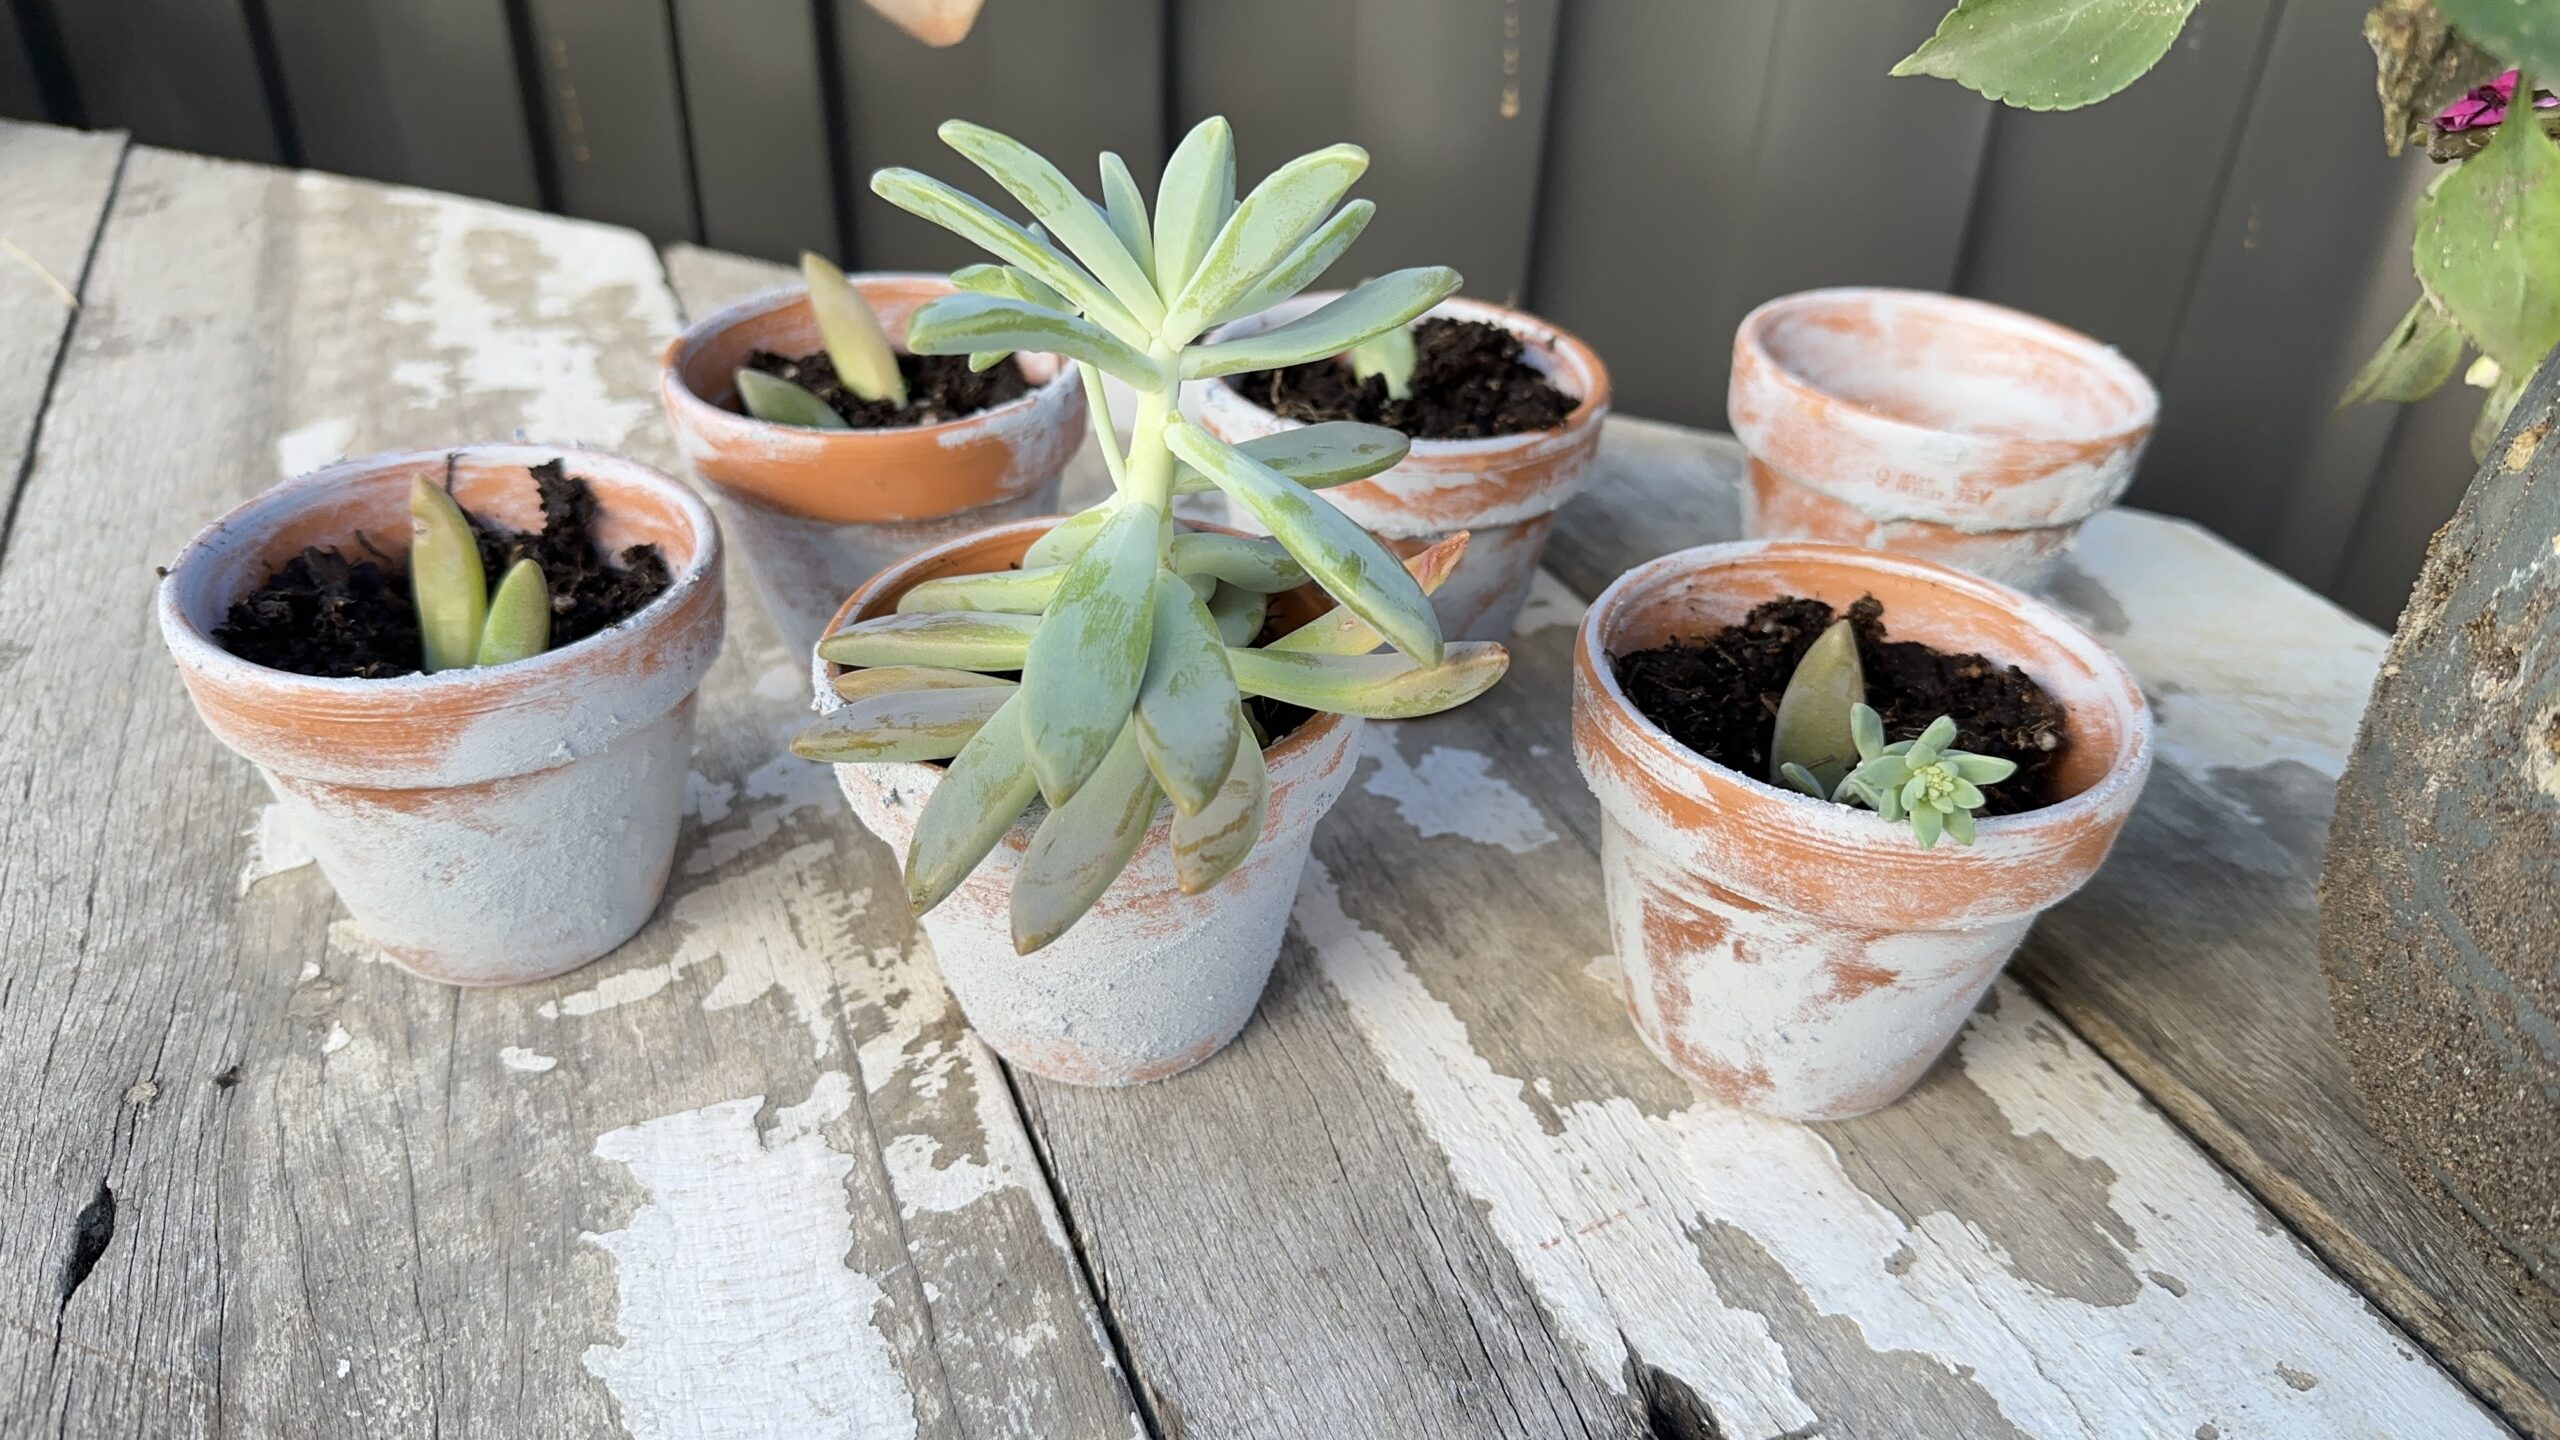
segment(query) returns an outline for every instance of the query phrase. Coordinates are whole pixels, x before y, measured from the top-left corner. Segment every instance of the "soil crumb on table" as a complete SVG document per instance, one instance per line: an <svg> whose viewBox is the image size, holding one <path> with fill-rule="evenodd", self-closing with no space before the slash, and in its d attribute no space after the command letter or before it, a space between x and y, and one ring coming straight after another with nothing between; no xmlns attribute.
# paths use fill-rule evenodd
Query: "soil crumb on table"
<svg viewBox="0 0 2560 1440"><path fill-rule="evenodd" d="M1017 400L1032 388L1015 359L1009 357L983 373L971 371L964 355L897 356L908 394L905 406L863 399L844 386L825 352L793 358L760 349L749 354L748 367L800 385L830 406L853 429L901 428L947 423Z"/></svg>
<svg viewBox="0 0 2560 1440"><path fill-rule="evenodd" d="M1921 643L1889 639L1882 604L1869 595L1849 608L1867 684L1866 702L1880 713L1888 742L1912 739L1942 714L1959 725L1955 749L2013 760L2020 770L2007 781L1985 787L1984 817L2019 813L2055 802L2055 769L2068 744L2065 708L2022 670L1973 653L1947 654ZM1615 675L1637 709L1682 744L1717 763L1759 780L1768 778L1776 709L1797 663L1838 614L1824 601L1788 596L1756 606L1742 622L1708 635L1612 658Z"/></svg>
<svg viewBox="0 0 2560 1440"><path fill-rule="evenodd" d="M254 592L233 603L212 636L225 650L251 663L317 678L389 678L423 669L422 643L405 567L359 532L350 555L334 547L309 547L289 561ZM545 517L539 533L517 532L470 514L486 575L492 585L519 558L532 557L543 570L553 609L550 649L559 650L645 609L673 582L668 564L655 545L634 545L609 560L594 538L599 506L589 486L553 459L529 470Z"/></svg>
<svg viewBox="0 0 2560 1440"><path fill-rule="evenodd" d="M1415 324L1417 362L1408 399L1391 400L1383 377L1356 378L1345 357L1334 357L1279 369L1238 374L1226 382L1253 401L1283 418L1307 422L1350 420L1392 427L1415 439L1440 440L1481 438L1557 428L1579 403L1524 359L1524 343L1511 331L1486 322L1427 317Z"/></svg>

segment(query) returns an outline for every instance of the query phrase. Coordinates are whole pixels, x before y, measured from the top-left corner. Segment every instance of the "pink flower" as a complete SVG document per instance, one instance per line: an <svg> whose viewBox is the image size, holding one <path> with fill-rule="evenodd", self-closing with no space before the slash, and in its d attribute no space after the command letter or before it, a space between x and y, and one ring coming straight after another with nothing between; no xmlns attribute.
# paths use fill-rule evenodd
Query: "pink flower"
<svg viewBox="0 0 2560 1440"><path fill-rule="evenodd" d="M2488 84L2475 88L2446 107L2432 122L2439 132L2450 133L2496 126L2503 120L2519 81L2519 71L2511 69ZM2534 109L2560 108L2560 96L2537 91L2534 100Z"/></svg>

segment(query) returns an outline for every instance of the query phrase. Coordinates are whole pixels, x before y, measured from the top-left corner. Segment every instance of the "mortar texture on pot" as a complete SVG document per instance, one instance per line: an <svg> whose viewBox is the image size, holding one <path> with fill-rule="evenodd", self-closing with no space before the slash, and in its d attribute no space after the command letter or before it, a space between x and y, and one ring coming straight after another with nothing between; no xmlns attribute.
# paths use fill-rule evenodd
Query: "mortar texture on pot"
<svg viewBox="0 0 2560 1440"><path fill-rule="evenodd" d="M1037 801L962 885L921 921L946 982L978 1035L1010 1063L1051 1079L1083 1085L1127 1085L1170 1076L1202 1062L1235 1037L1252 1016L1279 950L1316 825L1340 795L1358 761L1359 719L1319 713L1265 751L1272 792L1262 837L1242 865L1201 896L1183 895L1175 880L1167 803L1124 873L1065 935L1032 955L1015 954L1010 919L1012 885L1045 808ZM1058 520L1054 517L1007 525L925 552L880 574L848 600L828 630L893 611L898 596L926 579L1004 569ZM945 773L938 764L838 764L837 778L858 818L904 862L919 818ZM1300 624L1332 606L1319 590L1308 587L1274 599L1274 613ZM815 660L816 705L823 714L842 705L831 683L842 667Z"/></svg>
<svg viewBox="0 0 2560 1440"><path fill-rule="evenodd" d="M1728 397L1730 424L1752 458L1743 497L1745 534L1757 537L1814 539L1920 556L2023 587L2039 584L2087 517L2113 503L2130 483L2156 420L2158 395L2142 372L2110 347L2048 321L1984 302L1925 292L1844 287L1779 297L1750 312L1737 331Z"/></svg>
<svg viewBox="0 0 2560 1440"><path fill-rule="evenodd" d="M735 373L757 349L797 357L824 348L804 287L791 287L745 299L706 317L669 344L661 365L661 399L680 446L698 476L715 490L747 556L758 592L792 646L812 646L843 596L888 565L931 546L998 524L1054 511L1061 473L1085 438L1088 408L1075 365L1046 354L1015 356L1034 389L1009 403L938 425L833 431L763 423L736 410ZM850 277L900 347L915 308L955 289L946 277L918 274L867 274Z"/></svg>
<svg viewBox="0 0 2560 1440"><path fill-rule="evenodd" d="M280 485L240 506L191 540L162 581L157 608L162 631L201 717L224 743L256 764L359 926L407 970L466 986L514 983L556 976L608 952L644 925L664 888L683 806L696 688L721 647L723 619L719 536L706 506L682 484L642 464L599 453L521 445L485 445L356 459ZM640 542L659 546L674 577L669 589L637 614L579 642L507 665L369 680L309 678L232 657L210 638L230 607L306 546L373 547L401 559L409 542L408 495L413 478L451 479L463 509L520 530L539 529L542 519L529 467L556 458L590 486L599 504L598 540L612 552Z"/></svg>
<svg viewBox="0 0 2560 1440"><path fill-rule="evenodd" d="M1953 1037L2039 912L2078 889L2101 864L2148 775L2152 722L2138 686L2109 653L2057 612L2013 590L1930 562L1828 545L1756 540L1679 551L1630 571L1596 599L1578 632L1573 704L1576 759L1604 809L1603 874L1615 947L1627 975L1629 1010L1641 1037L1668 1066L1712 1097L1792 1119L1843 1119L1885 1106L1918 1079ZM1841 609L1872 593L1895 637L2018 664L2067 707L2070 744L2057 771L2063 799L2039 810L1981 820L1975 845L1920 848L1908 825L1768 784L1705 759L1644 718L1619 686L1610 657L1717 630L1779 594L1819 598Z"/></svg>
<svg viewBox="0 0 2560 1440"><path fill-rule="evenodd" d="M1500 325L1524 340L1524 360L1578 402L1559 428L1468 440L1415 440L1405 460L1377 477L1316 492L1407 557L1461 529L1473 532L1467 553L1433 600L1446 636L1466 640L1507 640L1546 545L1555 510L1577 493L1596 454L1611 395L1608 373L1595 351L1578 339L1525 313L1477 301L1452 298L1427 313L1434 316ZM1187 385L1183 406L1196 423L1221 438L1236 443L1300 426L1301 422L1280 418L1220 379ZM1302 295L1216 332L1216 338L1238 338L1289 321L1339 297L1337 291ZM1251 533L1265 533L1241 507L1228 507L1232 522Z"/></svg>

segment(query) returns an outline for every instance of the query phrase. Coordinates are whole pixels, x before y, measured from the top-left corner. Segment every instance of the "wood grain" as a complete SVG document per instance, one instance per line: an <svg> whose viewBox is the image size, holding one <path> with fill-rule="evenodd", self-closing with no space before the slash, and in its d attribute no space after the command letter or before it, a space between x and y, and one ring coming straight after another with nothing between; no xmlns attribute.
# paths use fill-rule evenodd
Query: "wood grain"
<svg viewBox="0 0 2560 1440"><path fill-rule="evenodd" d="M2198 527L2121 509L2094 519L2050 596L2074 612L2139 675L2156 706L2163 752L2144 801L2097 880L2039 924L2013 967L2017 978L2384 1310L2519 1428L2560 1436L2560 1337L2553 1334L2404 1181L2358 1107L2330 1026L2327 992L2316 963L2316 881L2335 783L2381 649L2381 636ZM1734 535L1732 484L1741 453L1728 439L1614 419L1603 454L1610 478L1560 514L1549 563L1573 585L1593 587L1652 554Z"/></svg>
<svg viewBox="0 0 2560 1440"><path fill-rule="evenodd" d="M740 590L729 646L702 698L694 807L668 900L649 930L606 961L544 987L460 993L384 965L261 817L259 783L196 722L149 626L150 565L235 498L337 452L511 434L590 441L669 463L654 397L655 353L678 319L651 247L634 234L471 203L139 149L131 155L20 510L29 535L0 566L0 781L15 801L0 817L0 1073L14 1102L0 1150L0 1433L808 1435L853 1414L890 1436L1129 1436L1133 1411L996 1070L942 1003L872 867L824 773L778 754L806 682Z"/></svg>
<svg viewBox="0 0 2560 1440"><path fill-rule="evenodd" d="M58 355L76 312L76 300L125 149L125 138L117 134L89 134L42 125L0 121L0 192L12 197L8 214L0 226L0 324L0 518L11 512L44 401L54 380ZM5 555L7 525L0 520L0 555Z"/></svg>

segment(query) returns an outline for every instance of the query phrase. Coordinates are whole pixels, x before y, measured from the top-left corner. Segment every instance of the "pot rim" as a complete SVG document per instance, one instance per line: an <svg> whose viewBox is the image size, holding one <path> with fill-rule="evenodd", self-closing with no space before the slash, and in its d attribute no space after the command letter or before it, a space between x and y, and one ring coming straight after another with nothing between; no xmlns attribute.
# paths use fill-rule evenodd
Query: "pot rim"
<svg viewBox="0 0 2560 1440"><path fill-rule="evenodd" d="M1610 408L1613 392L1609 371L1595 350L1570 332L1528 312L1464 296L1450 296L1426 311L1425 316L1482 321L1510 331L1549 362L1543 367L1559 385L1571 378L1584 386L1575 406L1556 428L1466 439L1411 439L1411 450L1403 464L1441 457L1464 461L1500 458L1503 452L1575 435L1597 424ZM1248 336L1313 310L1348 292L1326 290L1303 292L1256 314L1214 328L1202 337L1203 343ZM1279 416L1228 383L1231 376L1219 376L1200 382L1214 388L1209 392L1264 418L1277 430L1297 429L1308 423Z"/></svg>
<svg viewBox="0 0 2560 1440"><path fill-rule="evenodd" d="M1034 409L1048 392L1081 384L1076 361L1056 355L1057 371L1046 381L1035 380L1025 394L1003 404L936 424L833 431L770 422L718 405L696 391L684 378L684 365L718 334L746 321L806 302L808 291L805 284L778 287L736 300L695 322L668 343L661 354L660 368L669 402L698 413L697 422L804 433L846 445L858 445L888 437L928 437L945 444L944 437L997 424L1016 412ZM867 271L848 275L859 290L868 281L922 282L941 286L946 293L958 293L947 275L909 271Z"/></svg>
<svg viewBox="0 0 2560 1440"><path fill-rule="evenodd" d="M526 688L568 679L672 618L720 574L721 536L706 504L690 487L648 464L604 451L520 442L484 442L383 452L349 459L285 480L241 502L194 535L162 573L156 603L164 639L182 666L226 688L255 687L284 700L305 699L382 709L433 703L475 711L494 711L522 703ZM642 609L581 640L506 664L372 679L306 676L257 664L226 651L190 614L179 593L185 573L236 548L253 548L277 528L276 517L295 513L349 483L389 471L442 463L448 456L464 456L502 468L557 460L582 479L607 471L614 482L657 493L672 503L696 538L692 554L662 593Z"/></svg>
<svg viewBox="0 0 2560 1440"><path fill-rule="evenodd" d="M1907 437L1961 437L1966 443L1988 445L2102 447L2132 444L2156 428L2159 394L2151 379L2119 350L2080 331L2020 310L1971 297L1888 286L1834 286L1795 292L1766 300L1748 312L1736 330L1735 351L1746 354L1770 383L1800 400L1813 400L1852 412L1864 422ZM2077 361L2116 380L2135 403L2131 419L2124 424L2077 433L2013 434L1958 430L1906 420L1818 384L1781 359L1769 346L1769 333L1779 321L1847 304L1881 301L1944 313L1977 328L2033 337L2055 346Z"/></svg>
<svg viewBox="0 0 2560 1440"><path fill-rule="evenodd" d="M2128 810L2148 773L2154 747L2154 722L2138 682L2116 657L2067 616L2031 596L1964 571L1904 555L1812 541L1761 539L1706 544L1673 552L1628 570L1595 597L1577 628L1577 658L1586 680L1646 743L1654 758L1694 775L1740 782L1753 805L1776 805L1783 820L1842 842L1914 863L1954 863L1986 855L2004 840L2029 840ZM1676 575L1712 571L1747 559L1819 560L1943 586L1978 604L2006 610L2091 668L2121 719L2122 738L2106 770L2095 782L2051 806L1979 820L1976 846L1919 848L1906 825L1887 821L1875 812L1812 797L1711 760L1678 741L1637 708L1620 685L1605 642L1607 624L1628 600Z"/></svg>

